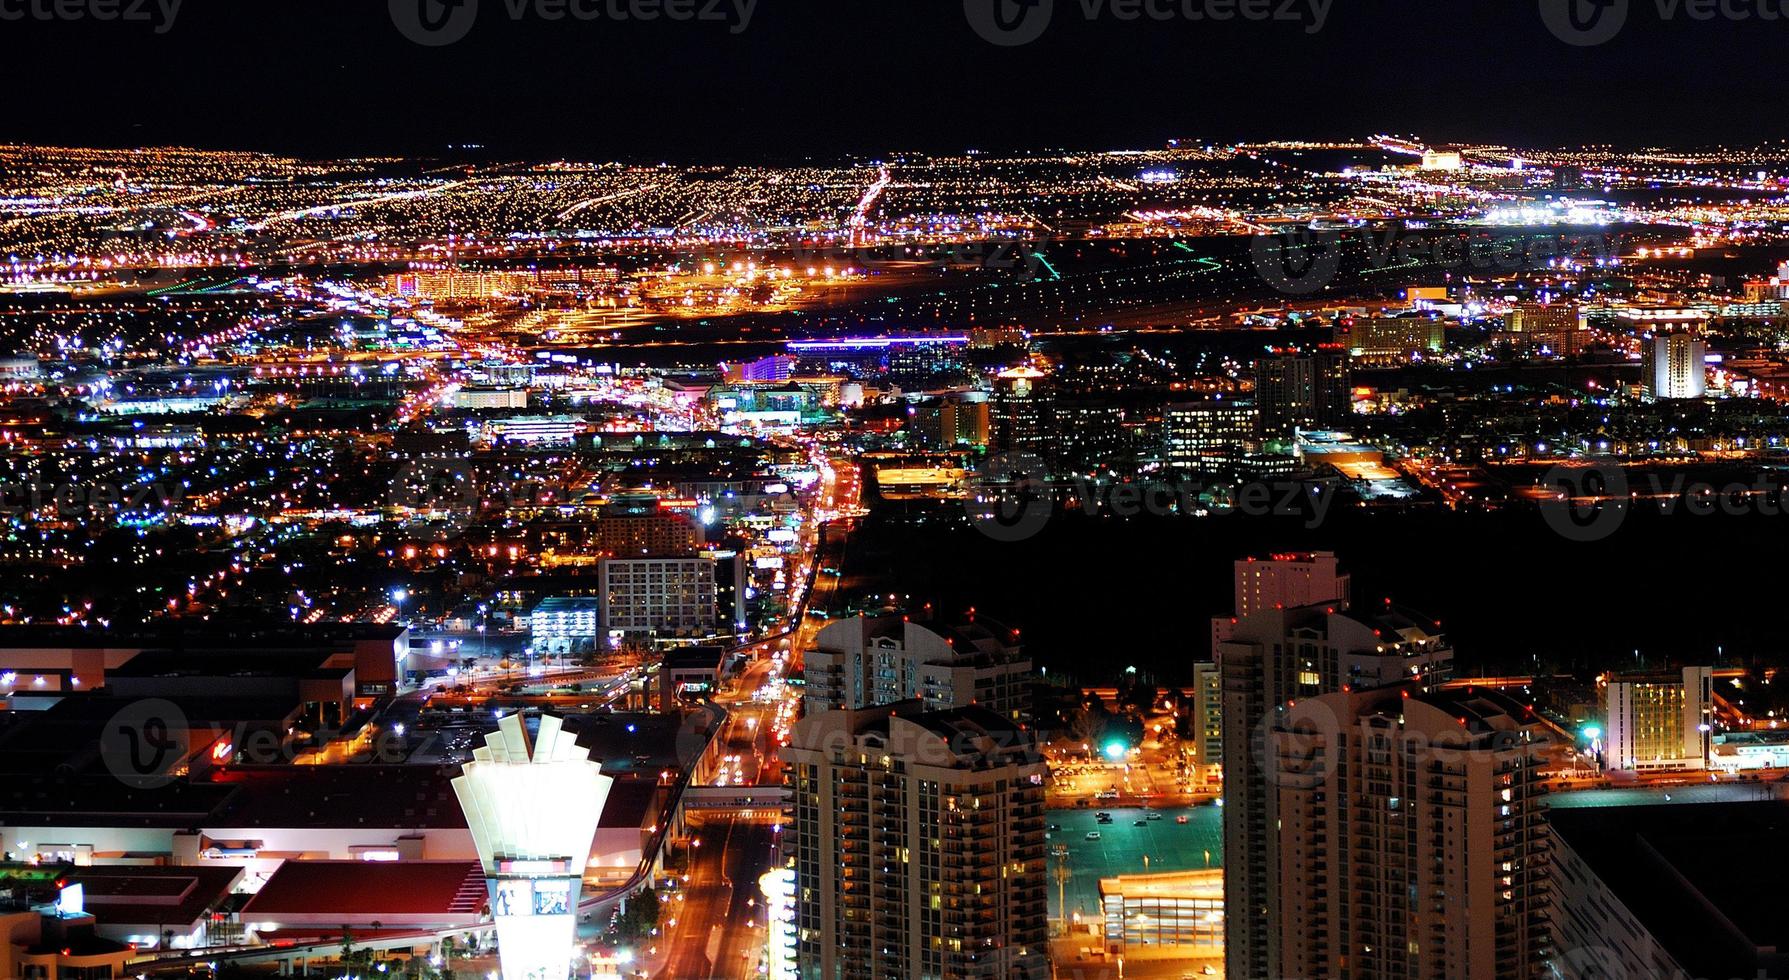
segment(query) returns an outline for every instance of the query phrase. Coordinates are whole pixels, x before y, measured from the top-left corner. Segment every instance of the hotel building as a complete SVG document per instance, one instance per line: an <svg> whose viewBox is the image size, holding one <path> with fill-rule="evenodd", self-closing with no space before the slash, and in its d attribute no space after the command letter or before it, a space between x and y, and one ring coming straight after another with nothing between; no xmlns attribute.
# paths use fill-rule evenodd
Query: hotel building
<svg viewBox="0 0 1789 980"><path fill-rule="evenodd" d="M1604 722L1603 768L1628 772L1708 768L1712 746L1712 667L1683 667L1680 672L1631 673L1609 675L1600 680L1599 692Z"/></svg>

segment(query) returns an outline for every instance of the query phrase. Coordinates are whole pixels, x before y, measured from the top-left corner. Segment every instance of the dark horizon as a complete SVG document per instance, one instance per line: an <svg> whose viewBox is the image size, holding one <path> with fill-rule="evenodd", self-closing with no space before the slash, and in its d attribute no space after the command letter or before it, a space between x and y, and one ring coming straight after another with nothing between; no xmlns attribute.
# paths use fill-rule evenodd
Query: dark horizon
<svg viewBox="0 0 1789 980"><path fill-rule="evenodd" d="M436 48L414 43L399 32L391 4L325 0L299 8L185 0L164 34L155 23L44 22L30 17L0 21L0 74L16 94L4 140L73 146L191 146L323 158L372 155L444 155L453 145L482 144L493 157L734 163L966 150L1149 148L1170 141L1365 137L1377 132L1413 133L1435 141L1490 142L1529 147L1754 145L1783 137L1773 71L1789 47L1789 21L1694 21L1681 7L1667 23L1653 4L1635 4L1622 31L1606 44L1573 47L1551 33L1531 2L1477 9L1331 7L1315 34L1298 22L1129 21L1085 18L1085 0L1059 0L1047 30L1033 43L1005 48L978 37L960 4L835 3L825 8L758 5L742 33L726 22L583 22L509 18L511 0L487 0L463 41ZM1316 10L1314 4L1274 0L1271 9ZM1718 58L1719 74L1688 70Z"/></svg>

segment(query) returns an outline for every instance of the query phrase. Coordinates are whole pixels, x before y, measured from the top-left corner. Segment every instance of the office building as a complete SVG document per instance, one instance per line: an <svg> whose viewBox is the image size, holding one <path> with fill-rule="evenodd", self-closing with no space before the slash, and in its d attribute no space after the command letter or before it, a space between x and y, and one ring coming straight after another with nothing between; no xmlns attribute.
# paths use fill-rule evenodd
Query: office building
<svg viewBox="0 0 1789 980"><path fill-rule="evenodd" d="M1552 809L1546 818L1551 830L1550 882L1555 974L1567 980L1599 980L1778 977L1789 973L1789 903L1781 884L1789 870L1781 843L1789 833L1789 804L1778 800Z"/></svg>
<svg viewBox="0 0 1789 980"><path fill-rule="evenodd" d="M1482 978L1539 978L1547 948L1545 881L1547 834L1543 819L1543 728L1531 711L1494 692L1454 691L1431 693L1406 685L1302 698L1276 714L1268 735L1273 817L1266 825L1266 873L1272 894L1264 913L1268 971L1247 976Z"/></svg>
<svg viewBox="0 0 1789 980"><path fill-rule="evenodd" d="M1121 406L1106 400L1091 398L1060 399L1055 406L1059 458L1077 472L1090 473L1116 468L1128 461L1131 448L1130 437L1125 427L1125 412Z"/></svg>
<svg viewBox="0 0 1789 980"><path fill-rule="evenodd" d="M629 637L699 637L712 635L721 627L715 559L702 557L605 558L598 563L599 594L602 598L602 632L613 643Z"/></svg>
<svg viewBox="0 0 1789 980"><path fill-rule="evenodd" d="M568 976L574 947L580 891L599 822L613 779L601 774L601 767L553 715L541 715L537 734L529 735L522 715L513 714L501 719L498 731L489 733L452 785L475 842L487 882L491 913L497 933L503 980L542 980Z"/></svg>
<svg viewBox="0 0 1789 980"><path fill-rule="evenodd" d="M601 607L598 599L581 597L548 597L531 609L527 619L530 632L530 649L537 653L554 654L589 653L597 648L600 631Z"/></svg>
<svg viewBox="0 0 1789 980"><path fill-rule="evenodd" d="M1708 767L1711 757L1713 712L1712 667L1692 665L1679 671L1620 673L1605 676L1598 682L1603 722L1603 767L1608 770L1639 772L1663 770L1700 770Z"/></svg>
<svg viewBox="0 0 1789 980"><path fill-rule="evenodd" d="M1444 637L1430 631L1431 621L1418 621L1389 608L1380 616L1358 617L1333 605L1265 608L1239 619L1228 638L1217 644L1216 659L1223 687L1223 770L1225 775L1224 862L1227 909L1226 975L1253 978L1297 975L1281 968L1276 918L1282 885L1277 856L1278 802L1266 734L1290 703L1348 689L1358 691L1405 683L1423 687L1444 680L1452 669L1452 652Z"/></svg>
<svg viewBox="0 0 1789 980"><path fill-rule="evenodd" d="M1028 366L1005 370L996 377L991 405L992 445L1000 451L1023 451L1044 455L1049 448L1053 424L1053 396L1043 372Z"/></svg>
<svg viewBox="0 0 1789 980"><path fill-rule="evenodd" d="M1163 412L1164 462L1170 470L1185 473L1207 473L1229 471L1247 450L1253 439L1258 420L1255 405L1246 401L1214 399L1204 401L1170 404Z"/></svg>
<svg viewBox="0 0 1789 980"><path fill-rule="evenodd" d="M1030 733L979 705L932 712L910 701L859 710L836 710L811 714L796 725L785 755L792 769L799 975L814 980L994 977L1048 977L1044 793L1047 771Z"/></svg>
<svg viewBox="0 0 1789 980"><path fill-rule="evenodd" d="M814 648L805 655L805 707L809 714L840 708L859 708L919 698L929 711L978 704L1013 722L1027 722L1035 673L1008 629L983 621L936 631L902 616L860 616L827 625L816 635Z"/></svg>
<svg viewBox="0 0 1789 980"><path fill-rule="evenodd" d="M1256 387L1255 396L1260 434L1266 439L1283 439L1298 429L1330 429L1343 427L1351 411L1351 366L1348 350L1340 345L1326 345L1309 354L1280 354L1255 360Z"/></svg>
<svg viewBox="0 0 1789 980"><path fill-rule="evenodd" d="M1706 392L1707 357L1705 344L1700 334L1689 329L1672 329L1643 335L1641 341L1641 379L1642 397L1648 401L1702 398Z"/></svg>

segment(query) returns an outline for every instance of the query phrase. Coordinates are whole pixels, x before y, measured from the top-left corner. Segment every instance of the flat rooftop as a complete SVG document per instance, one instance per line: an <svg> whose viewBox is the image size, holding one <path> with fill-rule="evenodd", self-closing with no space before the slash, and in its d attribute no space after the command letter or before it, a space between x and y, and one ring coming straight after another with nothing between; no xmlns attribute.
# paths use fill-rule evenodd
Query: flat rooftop
<svg viewBox="0 0 1789 980"><path fill-rule="evenodd" d="M445 919L475 917L488 898L482 868L477 861L287 861L283 863L241 911L245 921L278 920L281 916L338 914L351 921L387 915L439 916Z"/></svg>
<svg viewBox="0 0 1789 980"><path fill-rule="evenodd" d="M1692 977L1751 976L1779 972L1789 961L1779 950L1789 950L1789 897L1780 885L1789 874L1789 854L1780 845L1789 834L1789 802L1773 801L1563 809L1548 813L1554 830Z"/></svg>
<svg viewBox="0 0 1789 980"><path fill-rule="evenodd" d="M1222 868L1222 809L1215 806L1145 809L1092 806L1047 810L1047 821L1062 828L1051 832L1047 850L1061 844L1068 848L1071 875L1065 890L1068 910L1084 918L1103 915L1100 882L1127 875ZM1060 915L1055 877L1055 859L1051 857L1050 886L1046 890L1051 916ZM1097 812L1108 812L1113 818L1110 824L1097 823ZM1099 841L1087 841L1084 835L1097 830L1102 835ZM1148 813L1160 813L1162 820L1147 821ZM1178 824L1176 817L1187 816L1188 824ZM1139 819L1146 821L1143 827L1134 826Z"/></svg>

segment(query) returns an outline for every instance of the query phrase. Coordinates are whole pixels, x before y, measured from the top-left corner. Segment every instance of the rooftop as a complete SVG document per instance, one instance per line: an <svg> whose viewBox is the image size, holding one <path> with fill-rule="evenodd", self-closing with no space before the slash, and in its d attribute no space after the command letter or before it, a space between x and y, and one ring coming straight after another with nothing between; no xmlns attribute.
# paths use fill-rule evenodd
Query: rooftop
<svg viewBox="0 0 1789 980"><path fill-rule="evenodd" d="M1779 950L1789 950L1789 899L1780 884L1789 874L1789 855L1779 846L1789 832L1789 803L1772 801L1685 805L1631 806L1552 810L1547 817L1557 833L1691 976L1749 976L1780 972L1789 962Z"/></svg>
<svg viewBox="0 0 1789 980"><path fill-rule="evenodd" d="M245 921L277 920L281 916L338 914L352 920L383 915L438 915L444 917L476 916L487 900L483 870L477 861L290 861L285 861L241 912Z"/></svg>

